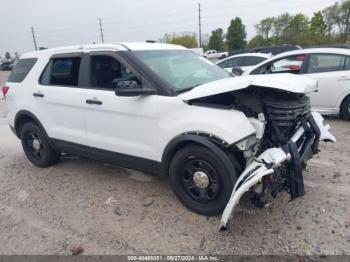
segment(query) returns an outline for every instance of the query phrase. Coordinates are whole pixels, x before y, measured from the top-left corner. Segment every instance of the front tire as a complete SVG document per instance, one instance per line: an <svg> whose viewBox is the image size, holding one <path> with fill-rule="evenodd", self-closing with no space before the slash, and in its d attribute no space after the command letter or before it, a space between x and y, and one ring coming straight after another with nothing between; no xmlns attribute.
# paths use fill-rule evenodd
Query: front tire
<svg viewBox="0 0 350 262"><path fill-rule="evenodd" d="M191 145L179 150L174 156L170 164L169 175L170 173L170 179L174 192L182 203L191 210L202 215L212 216L221 214L230 198L234 184L236 180L236 173L234 169L230 172L221 158L212 151L207 148L201 146Z"/></svg>
<svg viewBox="0 0 350 262"><path fill-rule="evenodd" d="M21 132L21 141L23 149L29 161L35 165L39 167L47 167L52 165L59 161L61 153L50 146L49 139L45 134L42 129L32 122L28 122L23 125Z"/></svg>
<svg viewBox="0 0 350 262"><path fill-rule="evenodd" d="M341 115L344 119L349 120L350 120L350 96L348 96L343 102L340 109Z"/></svg>

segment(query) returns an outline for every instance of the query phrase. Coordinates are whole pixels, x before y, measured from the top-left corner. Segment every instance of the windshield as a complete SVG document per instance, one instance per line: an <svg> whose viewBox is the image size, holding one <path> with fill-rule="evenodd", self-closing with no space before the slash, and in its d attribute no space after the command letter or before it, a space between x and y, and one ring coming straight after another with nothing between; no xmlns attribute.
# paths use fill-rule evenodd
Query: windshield
<svg viewBox="0 0 350 262"><path fill-rule="evenodd" d="M174 86L177 92L188 90L196 86L217 80L230 77L230 75L226 71L190 50L152 50L150 51L134 51L133 53L147 66L158 76L173 86Z"/></svg>

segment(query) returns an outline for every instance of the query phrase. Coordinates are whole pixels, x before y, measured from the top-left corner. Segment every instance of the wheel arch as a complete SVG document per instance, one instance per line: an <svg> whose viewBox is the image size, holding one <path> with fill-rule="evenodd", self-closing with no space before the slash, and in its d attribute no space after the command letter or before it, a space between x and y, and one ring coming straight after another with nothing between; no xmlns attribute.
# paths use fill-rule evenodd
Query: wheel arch
<svg viewBox="0 0 350 262"><path fill-rule="evenodd" d="M341 101L339 106L340 112L341 110L341 109L346 99L350 97L350 93L346 94L340 101Z"/></svg>
<svg viewBox="0 0 350 262"><path fill-rule="evenodd" d="M183 148L189 145L194 145L192 144L199 145L205 147L209 149L219 156L223 161L228 171L235 174L236 168L233 162L225 151L226 142L218 137L199 132L197 133L184 133L175 137L168 143L163 152L162 157L162 163L163 173L167 176L169 175L168 171L171 159L175 154L177 152Z"/></svg>
<svg viewBox="0 0 350 262"><path fill-rule="evenodd" d="M28 122L32 122L38 125L42 130L47 137L48 137L47 133L45 129L37 117L32 113L26 110L22 110L16 113L14 124L14 129L17 137L20 138L21 132L21 130L24 124Z"/></svg>

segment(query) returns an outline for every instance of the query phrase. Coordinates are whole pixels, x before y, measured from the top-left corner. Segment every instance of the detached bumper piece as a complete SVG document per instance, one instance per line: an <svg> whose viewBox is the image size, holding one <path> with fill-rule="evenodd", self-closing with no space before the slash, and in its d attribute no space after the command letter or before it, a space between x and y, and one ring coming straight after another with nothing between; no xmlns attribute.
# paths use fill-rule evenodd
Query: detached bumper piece
<svg viewBox="0 0 350 262"><path fill-rule="evenodd" d="M229 219L235 207L245 192L249 191L253 186L262 181L265 176L272 175L280 175L279 170L283 164L283 168L287 168L288 176L286 181L290 191L291 199L305 195L302 171L309 159L318 152L318 144L320 140L336 142L335 137L328 131L330 127L323 125L323 119L321 115L313 111L311 115L306 122L305 120L289 141L283 146L279 148L271 148L266 150L253 161L247 167L239 177L235 184L229 201L226 206L221 218L220 226L220 230L225 230Z"/></svg>

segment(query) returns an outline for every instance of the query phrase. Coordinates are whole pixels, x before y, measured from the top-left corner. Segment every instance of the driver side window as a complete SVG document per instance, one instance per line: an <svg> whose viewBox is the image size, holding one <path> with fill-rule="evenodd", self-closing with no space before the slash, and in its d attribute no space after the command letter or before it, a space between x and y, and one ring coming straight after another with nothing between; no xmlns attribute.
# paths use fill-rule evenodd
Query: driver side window
<svg viewBox="0 0 350 262"><path fill-rule="evenodd" d="M113 57L105 55L96 55L91 57L91 64L90 68L91 72L91 86L93 87L114 90L116 87L118 82L123 81L137 80L134 74L125 66Z"/></svg>
<svg viewBox="0 0 350 262"><path fill-rule="evenodd" d="M258 73L260 74L281 73L290 73L299 74L303 66L305 58L305 55L296 55L294 56L289 56L273 62L263 66L260 68Z"/></svg>

